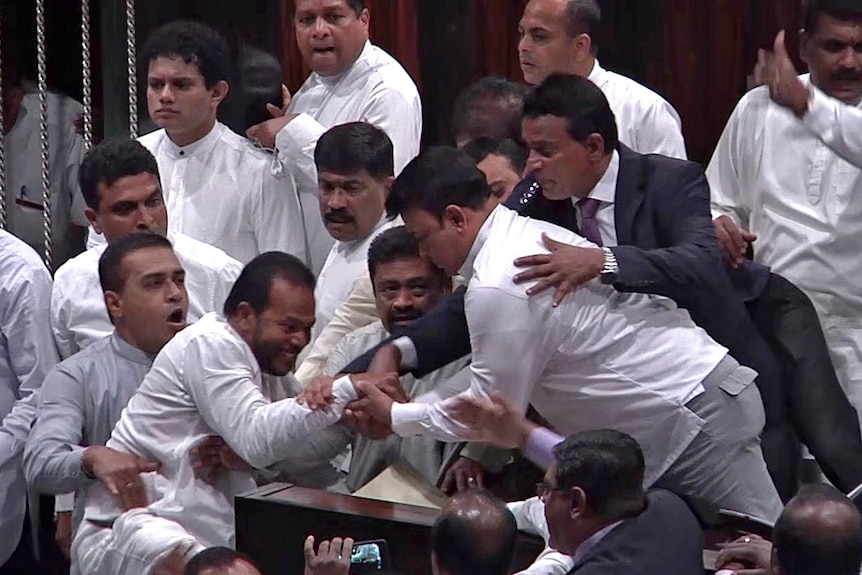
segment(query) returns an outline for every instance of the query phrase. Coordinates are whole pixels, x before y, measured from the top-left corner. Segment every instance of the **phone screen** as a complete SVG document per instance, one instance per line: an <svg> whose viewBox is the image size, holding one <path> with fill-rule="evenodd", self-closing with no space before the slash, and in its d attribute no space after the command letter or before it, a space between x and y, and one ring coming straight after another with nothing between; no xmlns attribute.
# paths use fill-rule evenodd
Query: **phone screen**
<svg viewBox="0 0 862 575"><path fill-rule="evenodd" d="M366 543L361 543L354 546L351 553L351 573L364 573L382 570L384 567L383 553L378 542L370 542Z"/></svg>

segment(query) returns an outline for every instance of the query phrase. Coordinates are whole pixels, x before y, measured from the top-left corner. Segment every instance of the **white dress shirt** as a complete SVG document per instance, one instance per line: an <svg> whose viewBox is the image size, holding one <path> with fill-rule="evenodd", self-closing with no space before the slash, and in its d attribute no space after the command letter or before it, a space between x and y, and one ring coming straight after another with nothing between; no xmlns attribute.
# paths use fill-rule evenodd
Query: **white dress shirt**
<svg viewBox="0 0 862 575"><path fill-rule="evenodd" d="M839 380L857 412L862 410L862 259L862 201L862 104L852 107L831 98L815 88L806 114L802 119L770 100L767 87L758 87L744 96L730 117L706 172L711 190L713 216L728 215L739 225L758 236L753 244L755 260L768 266L804 291L816 308ZM808 85L808 75L800 77Z"/></svg>
<svg viewBox="0 0 862 575"><path fill-rule="evenodd" d="M293 97L288 110L288 114L300 114L276 135L276 147L280 164L291 172L303 197L317 195L318 185L314 154L317 141L325 131L337 125L357 121L367 122L383 130L391 139L394 149L395 176L419 153L422 133L422 108L418 89L410 76L400 63L381 48L367 42L356 62L345 73L327 78L313 72ZM325 230L309 238L316 250L327 249L332 245L332 239ZM320 219L315 202L305 213L306 220ZM324 256L316 266L316 271L320 269Z"/></svg>
<svg viewBox="0 0 862 575"><path fill-rule="evenodd" d="M685 145L681 130L681 120L675 109L663 98L651 90L629 78L602 68L597 59L588 78L600 88L607 98L616 119L620 141L635 151L644 154L655 153L687 160Z"/></svg>
<svg viewBox="0 0 862 575"><path fill-rule="evenodd" d="M66 358L114 332L105 304L98 273L98 262L108 245L104 244L92 248L70 260L56 272L51 297L51 326L56 344L62 358ZM220 311L235 281L242 270L242 264L219 249L196 240L181 233L169 234L176 256L186 273L185 280L189 303L187 319L190 324L209 312Z"/></svg>
<svg viewBox="0 0 862 575"><path fill-rule="evenodd" d="M704 392L702 382L727 354L727 350L710 339L703 330L695 325L688 314L666 298L641 294L622 294L595 278L570 294L557 308L552 307L553 289L531 297L525 294L530 285L515 285L512 278L519 272L512 262L519 257L547 251L541 237L543 232L555 240L575 246L594 247L589 242L567 230L544 222L527 219L502 206L496 207L482 227L461 273L470 278L464 301L473 352L470 378L454 378L416 403L392 405L393 430L402 435L430 433L442 439L457 439L462 428L447 415L445 399L460 391L483 396L496 389L521 410L531 404L562 436L589 429L612 428L631 434L643 448L646 464L645 484L651 485L679 456L703 426L702 420L684 405Z"/></svg>
<svg viewBox="0 0 862 575"><path fill-rule="evenodd" d="M317 210L316 196L301 199L291 175L281 172L273 173L270 167L274 159L222 124L217 122L209 133L201 139L185 147L176 146L162 129L138 139L157 159L168 215L168 232L185 234L197 240L217 247L244 264L259 254L269 251L282 251L293 255L310 265L312 257L306 236L317 226L324 228L320 218L306 222L303 213L304 203L309 203Z"/></svg>
<svg viewBox="0 0 862 575"><path fill-rule="evenodd" d="M537 496L526 500L507 503L507 507L516 519L517 529L542 538L546 546L540 554L528 568L518 573L517 575L565 575L570 572L574 564L572 557L555 550L549 546L550 535L544 511L544 503Z"/></svg>
<svg viewBox="0 0 862 575"><path fill-rule="evenodd" d="M604 248L617 246L617 236L615 226L615 215L614 204L620 164L620 157L618 152L614 150L608 167L600 180L586 197L600 201L601 203L595 215ZM580 209L578 205L579 198L572 197L571 201L575 205L579 229L582 229L582 218Z"/></svg>
<svg viewBox="0 0 862 575"><path fill-rule="evenodd" d="M260 470L288 457L310 435L338 421L344 406L358 397L348 377L337 380L333 390L335 399L329 410L313 411L292 399L271 402L272 393L263 382L262 372L250 347L220 314L212 313L179 333L163 348L119 420L106 447L162 463L159 472L142 474L150 506L124 513L117 502L101 484L92 484L81 528L73 543L73 559L80 573L114 575L143 572L138 562L149 565L179 541L193 541L197 550L212 546L235 546L234 496L256 486L250 473L232 471L214 486L196 478L188 451L206 435L220 435L240 458ZM100 527L113 520L113 527ZM107 537L112 543L103 546Z"/></svg>
<svg viewBox="0 0 862 575"><path fill-rule="evenodd" d="M37 253L23 242L4 230L0 230L0 414L3 418L0 428L0 490L0 565L6 562L17 546L21 535L27 499L27 492L22 465L22 454L36 411L39 390L45 377L58 360L51 336L48 319L51 288L51 277Z"/></svg>
<svg viewBox="0 0 862 575"><path fill-rule="evenodd" d="M317 280L315 291L316 317L311 341L307 349L310 353L317 337L332 319L339 306L347 300L355 283L368 269L367 254L371 243L382 232L394 226L401 225L401 219L387 220L384 215L367 237L349 242L338 241L333 245Z"/></svg>
<svg viewBox="0 0 862 575"><path fill-rule="evenodd" d="M49 92L47 98L48 121L49 177L51 195L54 267L57 267L84 249L84 241L89 223L84 213L85 205L79 190L78 169L85 153L82 136L77 133L75 122L83 111L82 105L70 98ZM6 189L8 197L7 229L27 243L41 254L44 250L43 211L38 94L25 92L15 126L4 136Z"/></svg>

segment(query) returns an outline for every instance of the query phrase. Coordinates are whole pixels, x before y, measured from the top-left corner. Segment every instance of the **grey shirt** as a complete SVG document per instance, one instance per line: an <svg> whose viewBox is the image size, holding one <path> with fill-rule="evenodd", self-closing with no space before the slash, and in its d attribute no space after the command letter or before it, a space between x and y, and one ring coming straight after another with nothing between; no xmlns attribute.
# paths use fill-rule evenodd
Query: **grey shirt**
<svg viewBox="0 0 862 575"><path fill-rule="evenodd" d="M127 343L115 332L60 363L48 374L43 383L36 418L24 451L24 469L28 484L40 492L48 494L60 494L76 491L76 503L73 518L73 531L77 528L84 510L87 491L91 482L83 473L81 466L84 448L93 445L105 445L122 413L152 365L153 357Z"/></svg>

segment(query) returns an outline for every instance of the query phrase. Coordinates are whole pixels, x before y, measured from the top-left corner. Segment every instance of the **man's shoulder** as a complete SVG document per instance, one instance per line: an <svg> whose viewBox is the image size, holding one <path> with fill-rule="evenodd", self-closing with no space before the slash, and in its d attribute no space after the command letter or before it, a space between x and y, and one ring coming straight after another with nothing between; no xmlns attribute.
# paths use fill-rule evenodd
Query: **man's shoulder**
<svg viewBox="0 0 862 575"><path fill-rule="evenodd" d="M379 319L372 323L356 329L344 335L339 342L338 347L348 351L357 351L357 348L361 348L360 352L365 350L378 344L389 336L382 323Z"/></svg>
<svg viewBox="0 0 862 575"><path fill-rule="evenodd" d="M270 155L262 149L258 148L247 138L238 134L225 125L220 125L221 130L218 145L221 151L225 153L233 154L237 160L245 164L259 164L261 169L267 166L270 160Z"/></svg>
<svg viewBox="0 0 862 575"><path fill-rule="evenodd" d="M608 82L613 88L613 90L627 95L626 101L634 102L646 109L651 109L657 107L668 107L672 108L671 104L661 95L643 84L625 75L606 70Z"/></svg>
<svg viewBox="0 0 862 575"><path fill-rule="evenodd" d="M67 358L58 363L55 369L72 379L79 381L83 375L91 372L94 367L98 367L104 365L106 355L113 353L112 348L112 343L113 333L101 338Z"/></svg>
<svg viewBox="0 0 862 575"><path fill-rule="evenodd" d="M418 88L410 75L400 62L383 49L371 43L370 48L358 63L357 74L368 75L375 93L397 93L408 99L419 98Z"/></svg>
<svg viewBox="0 0 862 575"><path fill-rule="evenodd" d="M68 260L56 270L54 278L55 285L64 283L80 279L84 275L98 273L98 263L102 254L108 245L104 244L90 248Z"/></svg>
<svg viewBox="0 0 862 575"><path fill-rule="evenodd" d="M205 243L181 233L174 233L170 238L177 256L180 260L184 267L190 265L217 275L228 274L234 279L238 276L243 267L241 263L216 246Z"/></svg>
<svg viewBox="0 0 862 575"><path fill-rule="evenodd" d="M161 142L166 138L165 129L159 129L147 134L139 136L136 140L140 143L152 153L156 150Z"/></svg>
<svg viewBox="0 0 862 575"><path fill-rule="evenodd" d="M657 181L664 182L680 180L690 180L705 177L704 168L699 163L688 160L657 154L643 154L624 147L620 151L620 171L628 173L634 170L642 172L648 184ZM660 184L661 191L675 194L679 191Z"/></svg>

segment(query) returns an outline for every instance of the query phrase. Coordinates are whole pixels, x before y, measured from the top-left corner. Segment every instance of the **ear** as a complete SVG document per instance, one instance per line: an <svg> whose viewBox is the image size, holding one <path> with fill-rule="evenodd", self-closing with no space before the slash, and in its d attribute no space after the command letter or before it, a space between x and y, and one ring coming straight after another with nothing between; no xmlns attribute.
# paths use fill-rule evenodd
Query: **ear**
<svg viewBox="0 0 862 575"><path fill-rule="evenodd" d="M592 40L589 34L583 33L575 38L573 43L576 50L578 56L584 57L586 55L591 55L592 45Z"/></svg>
<svg viewBox="0 0 862 575"><path fill-rule="evenodd" d="M805 29L800 29L799 36L800 43L799 47L800 53L799 51L800 58L803 62L808 63L808 54L810 43L810 37L808 33Z"/></svg>
<svg viewBox="0 0 862 575"><path fill-rule="evenodd" d="M387 199L391 191L395 178L394 176L389 176L384 179L384 199Z"/></svg>
<svg viewBox="0 0 862 575"><path fill-rule="evenodd" d="M368 34L370 27L370 11L366 8L359 13L358 19L362 24L365 32Z"/></svg>
<svg viewBox="0 0 862 575"><path fill-rule="evenodd" d="M602 136L597 133L592 133L587 136L583 143L583 144L587 151L590 159L594 163L599 162L608 152L605 146L605 142Z"/></svg>
<svg viewBox="0 0 862 575"><path fill-rule="evenodd" d="M243 301L238 304L235 314L236 319L242 329L245 330L255 327L256 323L257 315L251 306L248 302Z"/></svg>
<svg viewBox="0 0 862 575"><path fill-rule="evenodd" d="M448 221L455 229L459 231L463 230L466 225L467 220L466 215L462 207L454 205L448 205L444 210L443 219L442 217L444 223Z"/></svg>
<svg viewBox="0 0 862 575"><path fill-rule="evenodd" d="M109 291L104 292L104 299L109 316L115 321L122 318L124 315L122 300L118 293L109 290Z"/></svg>
<svg viewBox="0 0 862 575"><path fill-rule="evenodd" d="M102 233L102 229L98 222L97 212L91 208L87 207L84 212L86 217L95 231L100 234Z"/></svg>
<svg viewBox="0 0 862 575"><path fill-rule="evenodd" d="M573 518L582 517L587 513L587 498L585 493L581 488L576 486L570 489L571 501L570 516Z"/></svg>
<svg viewBox="0 0 862 575"><path fill-rule="evenodd" d="M213 87L211 91L211 100L213 104L217 107L226 97L229 91L229 84L223 80L216 83Z"/></svg>

